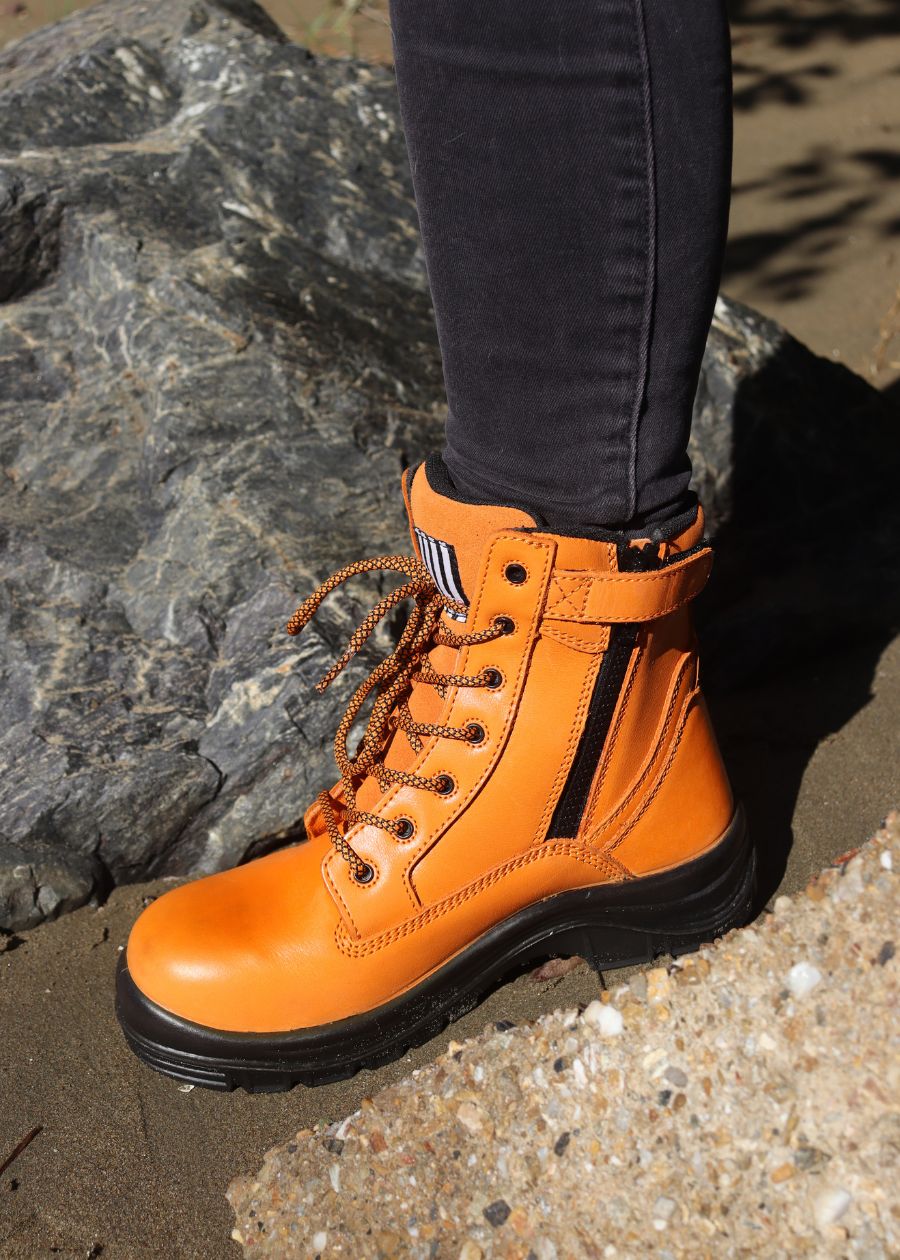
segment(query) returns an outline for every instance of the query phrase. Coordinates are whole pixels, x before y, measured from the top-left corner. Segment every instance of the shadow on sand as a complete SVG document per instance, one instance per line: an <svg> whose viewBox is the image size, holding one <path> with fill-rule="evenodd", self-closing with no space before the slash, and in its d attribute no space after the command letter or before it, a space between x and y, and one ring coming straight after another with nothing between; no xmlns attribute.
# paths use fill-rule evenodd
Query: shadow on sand
<svg viewBox="0 0 900 1260"><path fill-rule="evenodd" d="M809 297L842 254L848 234L862 228L889 243L900 234L895 191L900 158L890 136L854 147L854 140L819 135L818 140L805 139L804 108L816 108L836 90L846 93L854 78L845 59L862 45L900 37L900 7L892 0L807 0L802 6L773 0L728 0L733 42L734 108L737 120L767 107L782 111L777 115L796 135L792 159L770 166L763 177L734 183L734 197L763 198L774 207L768 224L730 235L725 264L725 281L750 275L771 303L789 302ZM889 92L900 67L874 70L876 77L887 75L882 91Z"/></svg>
<svg viewBox="0 0 900 1260"><path fill-rule="evenodd" d="M803 774L818 745L843 727L871 699L873 676L880 657L900 625L900 412L895 398L877 392L844 366L819 358L788 336L761 369L740 384L734 403L731 509L716 538L717 561L714 581L698 605L705 685L735 786L746 806L762 863L761 898L768 901L781 883L792 842L792 820Z"/></svg>

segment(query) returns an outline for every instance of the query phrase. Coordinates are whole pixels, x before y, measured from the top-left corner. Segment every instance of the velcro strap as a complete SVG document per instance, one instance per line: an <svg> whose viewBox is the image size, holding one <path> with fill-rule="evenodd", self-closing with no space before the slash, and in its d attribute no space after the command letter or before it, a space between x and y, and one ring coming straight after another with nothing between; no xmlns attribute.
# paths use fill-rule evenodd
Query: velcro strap
<svg viewBox="0 0 900 1260"><path fill-rule="evenodd" d="M551 577L544 617L565 621L608 623L635 623L653 620L676 610L698 595L705 585L712 567L713 551L706 547L660 569L646 572L608 572L555 570Z"/></svg>

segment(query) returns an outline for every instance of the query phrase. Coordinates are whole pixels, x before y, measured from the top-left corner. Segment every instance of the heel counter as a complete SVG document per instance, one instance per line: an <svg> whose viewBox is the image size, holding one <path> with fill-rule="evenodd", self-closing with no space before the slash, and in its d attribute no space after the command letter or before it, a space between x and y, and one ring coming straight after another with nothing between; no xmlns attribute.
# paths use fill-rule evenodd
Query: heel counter
<svg viewBox="0 0 900 1260"><path fill-rule="evenodd" d="M636 875L645 875L692 859L714 844L731 823L735 807L734 797L705 700L698 687L686 702L679 734L667 763L649 796L646 807L625 836L613 843L614 857Z"/></svg>

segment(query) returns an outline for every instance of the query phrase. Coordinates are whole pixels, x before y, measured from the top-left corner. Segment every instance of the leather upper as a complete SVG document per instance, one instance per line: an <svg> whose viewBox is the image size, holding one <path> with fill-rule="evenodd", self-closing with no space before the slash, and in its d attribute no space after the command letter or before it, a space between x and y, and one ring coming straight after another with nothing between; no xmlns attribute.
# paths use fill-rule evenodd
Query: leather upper
<svg viewBox="0 0 900 1260"><path fill-rule="evenodd" d="M383 793L371 779L361 786L357 798L380 817L411 820L412 833L406 841L376 826L360 824L346 832L349 845L374 871L374 879L362 885L329 842L316 807L308 812L305 843L169 892L143 912L128 943L129 969L138 987L157 1004L197 1023L243 1032L285 1031L337 1020L381 1004L410 988L499 920L541 897L594 883L631 879L688 861L715 843L729 825L735 806L698 684L696 649L688 606L708 577L712 553L703 544L703 515L676 540L648 544L655 566L637 572L620 567L622 542L573 538L541 530L521 509L459 503L433 490L423 465L405 485L416 547L425 547L468 601L465 632L487 628L501 618L507 633L457 651L438 646L429 654L435 669L460 676L497 671L497 687L414 686L409 707L417 720L484 730L480 742L429 737L416 752L402 732L394 735L385 751L386 762L426 777L449 776L454 787L444 795L396 782ZM590 732L604 737L581 791L573 834L550 833L561 801L590 760Z"/></svg>

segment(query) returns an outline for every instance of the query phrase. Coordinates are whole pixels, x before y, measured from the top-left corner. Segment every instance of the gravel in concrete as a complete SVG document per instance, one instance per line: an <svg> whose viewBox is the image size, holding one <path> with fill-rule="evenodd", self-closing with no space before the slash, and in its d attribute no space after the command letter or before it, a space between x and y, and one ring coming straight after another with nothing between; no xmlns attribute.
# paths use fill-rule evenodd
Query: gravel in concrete
<svg viewBox="0 0 900 1260"><path fill-rule="evenodd" d="M863 850L831 867L794 898L781 895L765 919L671 966L643 973L579 1010L555 1012L528 1026L501 1029L450 1048L438 1061L381 1092L342 1122L304 1131L268 1154L259 1173L237 1179L228 1192L238 1220L233 1236L248 1257L379 1257L556 1260L584 1257L855 1257L876 1260L900 1254L900 1041L897 907L900 865L900 816L895 814Z"/></svg>

